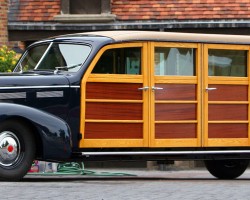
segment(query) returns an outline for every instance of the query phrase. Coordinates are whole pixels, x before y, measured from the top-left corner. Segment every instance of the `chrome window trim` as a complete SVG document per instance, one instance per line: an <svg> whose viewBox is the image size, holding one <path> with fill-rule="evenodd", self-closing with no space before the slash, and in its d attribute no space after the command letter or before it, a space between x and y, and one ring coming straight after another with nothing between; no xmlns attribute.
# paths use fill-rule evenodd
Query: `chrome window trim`
<svg viewBox="0 0 250 200"><path fill-rule="evenodd" d="M110 156L135 155L173 155L190 154L188 155L197 154L239 154L250 153L250 150L211 150L209 151L140 151L118 152L81 152L82 154L82 156Z"/></svg>
<svg viewBox="0 0 250 200"><path fill-rule="evenodd" d="M71 88L71 86L69 85L53 85L51 86L12 86L8 87L10 86L4 87L0 87L0 90L17 89L43 89L47 88L45 89L52 88Z"/></svg>

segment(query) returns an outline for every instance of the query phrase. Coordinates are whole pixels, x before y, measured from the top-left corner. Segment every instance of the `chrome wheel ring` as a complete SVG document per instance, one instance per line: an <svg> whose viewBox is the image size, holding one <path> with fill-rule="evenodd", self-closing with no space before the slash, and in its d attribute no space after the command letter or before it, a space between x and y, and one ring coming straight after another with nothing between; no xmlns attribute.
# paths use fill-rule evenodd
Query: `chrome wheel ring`
<svg viewBox="0 0 250 200"><path fill-rule="evenodd" d="M20 159L21 151L20 146L20 142L16 135L13 132L9 131L4 131L0 133L0 165L4 166L5 167L12 166Z"/></svg>

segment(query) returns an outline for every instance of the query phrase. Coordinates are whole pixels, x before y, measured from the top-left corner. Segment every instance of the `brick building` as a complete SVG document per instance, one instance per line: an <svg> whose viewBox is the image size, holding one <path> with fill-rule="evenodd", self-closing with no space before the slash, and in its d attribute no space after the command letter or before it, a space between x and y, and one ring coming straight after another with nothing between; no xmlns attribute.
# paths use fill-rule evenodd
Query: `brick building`
<svg viewBox="0 0 250 200"><path fill-rule="evenodd" d="M8 20L7 22L7 13L8 7L7 0L0 0L0 46L5 45L7 45L8 41L8 37L7 24Z"/></svg>
<svg viewBox="0 0 250 200"><path fill-rule="evenodd" d="M250 34L250 0L221 0L219 1L213 0L133 0L43 0L9 0L10 4L9 8L8 25L9 40L14 41L24 41L28 42L55 35L76 32L81 32L97 30L113 30L121 29L125 30L130 29L166 31L189 32L197 32L235 34Z"/></svg>

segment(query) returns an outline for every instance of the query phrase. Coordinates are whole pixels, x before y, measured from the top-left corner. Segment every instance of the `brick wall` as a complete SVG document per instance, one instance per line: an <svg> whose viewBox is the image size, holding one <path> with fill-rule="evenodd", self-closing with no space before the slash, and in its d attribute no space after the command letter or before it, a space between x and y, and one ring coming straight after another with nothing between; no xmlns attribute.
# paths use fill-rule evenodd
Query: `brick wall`
<svg viewBox="0 0 250 200"><path fill-rule="evenodd" d="M113 0L112 7L112 13L116 14L118 20L182 20L197 19L195 20L204 19L250 19L250 0L166 0L168 1L162 0Z"/></svg>
<svg viewBox="0 0 250 200"><path fill-rule="evenodd" d="M55 15L59 15L61 8L60 3L61 5L61 0L11 0L10 12L9 17L9 21L37 21L35 22L41 21L53 21Z"/></svg>
<svg viewBox="0 0 250 200"><path fill-rule="evenodd" d="M196 19L194 20L205 19L250 19L250 0L166 0L111 0L111 13L116 15L118 20L189 20ZM11 4L9 18L10 21L54 21L54 16L60 14L61 10L61 0L10 0Z"/></svg>
<svg viewBox="0 0 250 200"><path fill-rule="evenodd" d="M8 39L7 22L7 14L8 0L0 0L0 46L5 45L9 44L8 43Z"/></svg>

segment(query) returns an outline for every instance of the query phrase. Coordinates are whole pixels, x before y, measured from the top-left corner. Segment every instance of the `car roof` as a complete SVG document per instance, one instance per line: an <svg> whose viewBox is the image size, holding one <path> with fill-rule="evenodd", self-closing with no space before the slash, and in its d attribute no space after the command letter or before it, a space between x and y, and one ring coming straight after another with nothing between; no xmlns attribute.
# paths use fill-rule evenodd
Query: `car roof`
<svg viewBox="0 0 250 200"><path fill-rule="evenodd" d="M97 32L89 32L73 34L65 35L62 37L106 37L111 39L115 42L132 41L164 41L187 42L191 42L212 43L217 43L240 44L250 44L250 36L236 35L209 34L191 33L184 33L168 32L146 31L99 31Z"/></svg>

